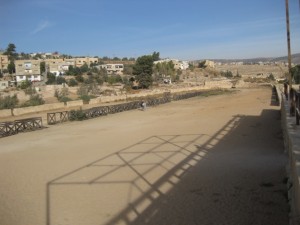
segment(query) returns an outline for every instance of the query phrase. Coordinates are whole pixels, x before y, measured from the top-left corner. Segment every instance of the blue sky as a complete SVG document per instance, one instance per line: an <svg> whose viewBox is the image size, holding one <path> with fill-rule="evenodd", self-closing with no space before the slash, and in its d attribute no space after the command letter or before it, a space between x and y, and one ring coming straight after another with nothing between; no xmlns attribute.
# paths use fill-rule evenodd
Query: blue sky
<svg viewBox="0 0 300 225"><path fill-rule="evenodd" d="M287 55L287 48L285 18L285 0L254 0L250 1L236 0L171 0L85 0L12 0L6 1L2 0L0 4L1 11L0 16L1 33L0 38L0 49L5 49L9 43L15 43L17 52L31 53L36 52L57 52L77 56L137 57L151 53L155 51L160 52L160 56L185 60L201 59L274 57ZM300 53L300 17L299 2L295 0L289 0L291 29L292 53Z"/></svg>

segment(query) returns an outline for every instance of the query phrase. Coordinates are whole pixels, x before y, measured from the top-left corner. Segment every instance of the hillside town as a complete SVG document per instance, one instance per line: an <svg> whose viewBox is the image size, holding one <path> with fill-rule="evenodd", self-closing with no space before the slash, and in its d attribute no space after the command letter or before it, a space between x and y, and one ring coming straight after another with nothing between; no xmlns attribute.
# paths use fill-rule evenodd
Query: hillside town
<svg viewBox="0 0 300 225"><path fill-rule="evenodd" d="M15 44L9 44L5 52L0 53L0 96L1 102L0 109L10 109L12 104L16 107L25 107L64 102L69 104L73 101L80 100L84 102L103 102L105 96L120 100L126 94L144 92L161 92L174 89L194 87L200 87L204 89L246 87L261 83L284 82L288 68L286 61L260 61L246 62L242 61L208 60L187 61L167 58L162 59L159 52L155 52L151 55L142 56L137 58L127 58L91 57L87 56L77 57L56 52L50 53L34 53L28 54L16 52ZM6 103L11 101L15 103Z"/></svg>
<svg viewBox="0 0 300 225"><path fill-rule="evenodd" d="M70 67L75 67L79 68L85 65L101 70L102 69L106 71L107 75L132 75L130 71L123 70L127 66L132 67L135 62L135 58L126 58L120 59L116 57L112 59L105 57L102 59L98 57L76 57L61 55L57 52L51 53L34 53L28 54L26 59L24 59L23 55L18 55L17 59L14 61L15 65L15 69L14 73L9 73L8 68L10 63L9 56L2 53L0 55L0 65L1 81L0 90L10 87L16 87L23 82L28 81L38 84L45 84L47 81L47 73L53 74L57 77L66 75L66 74ZM217 69L220 71L225 70L234 66L256 65L265 66L270 66L279 67L281 71L286 70L287 66L287 62L265 62L261 61L257 62L251 62L235 61L227 62L221 61L203 60L203 66L207 68ZM200 61L184 61L177 59L170 59L160 59L154 62L155 64L172 62L175 70L187 71L192 65L197 67ZM256 75L263 75L263 73L256 73ZM168 77L169 74L164 74ZM275 70L276 75L278 75Z"/></svg>

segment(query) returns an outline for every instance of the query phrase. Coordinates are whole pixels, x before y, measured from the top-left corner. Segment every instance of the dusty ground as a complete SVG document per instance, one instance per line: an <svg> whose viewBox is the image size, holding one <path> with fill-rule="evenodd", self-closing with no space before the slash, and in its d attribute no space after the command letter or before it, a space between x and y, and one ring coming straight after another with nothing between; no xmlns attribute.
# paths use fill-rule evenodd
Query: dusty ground
<svg viewBox="0 0 300 225"><path fill-rule="evenodd" d="M235 225L262 224L283 225L288 223L288 207L285 196L285 167L287 159L283 152L283 141L281 137L279 107L272 105L270 89L244 89L232 95L201 97L170 103L144 111L136 110L81 122L75 122L54 126L41 130L0 139L0 175L1 179L0 192L0 225L113 225L117 224L138 225L205 225L214 224Z"/></svg>

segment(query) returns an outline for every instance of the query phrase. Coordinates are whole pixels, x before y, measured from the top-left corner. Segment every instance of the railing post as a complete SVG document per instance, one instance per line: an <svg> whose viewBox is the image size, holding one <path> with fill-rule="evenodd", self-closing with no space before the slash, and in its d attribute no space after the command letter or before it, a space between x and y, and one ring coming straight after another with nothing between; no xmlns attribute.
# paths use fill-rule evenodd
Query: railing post
<svg viewBox="0 0 300 225"><path fill-rule="evenodd" d="M295 95L296 91L291 87L290 88L290 97L289 95L290 103L290 116L295 116L296 107L295 106Z"/></svg>

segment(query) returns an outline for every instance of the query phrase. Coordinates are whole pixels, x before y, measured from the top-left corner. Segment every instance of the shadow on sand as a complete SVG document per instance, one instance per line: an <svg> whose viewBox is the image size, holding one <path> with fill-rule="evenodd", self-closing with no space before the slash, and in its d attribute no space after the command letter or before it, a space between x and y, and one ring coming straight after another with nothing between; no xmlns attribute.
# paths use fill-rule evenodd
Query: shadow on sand
<svg viewBox="0 0 300 225"><path fill-rule="evenodd" d="M280 115L278 110L264 110L260 116L252 116L236 115L212 136L204 134L155 135L105 157L94 161L75 170L65 174L47 183L46 191L47 195L46 203L47 225L67 224L104 225L126 224L131 225L153 224L157 225L208 224L268 224L279 225L288 224L288 208L285 196L285 186L282 182L285 176L284 167L286 163L286 157L283 153L283 143L280 130Z"/></svg>

